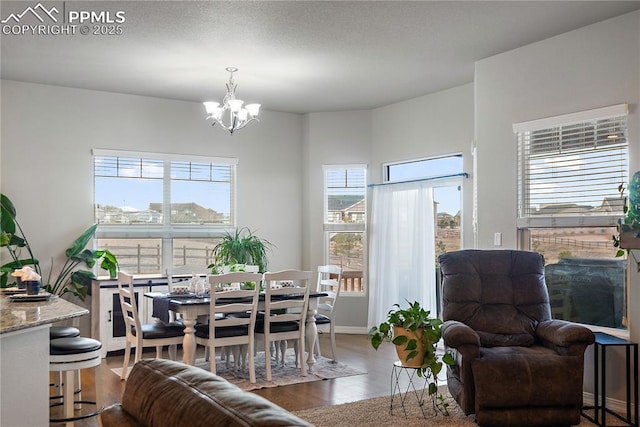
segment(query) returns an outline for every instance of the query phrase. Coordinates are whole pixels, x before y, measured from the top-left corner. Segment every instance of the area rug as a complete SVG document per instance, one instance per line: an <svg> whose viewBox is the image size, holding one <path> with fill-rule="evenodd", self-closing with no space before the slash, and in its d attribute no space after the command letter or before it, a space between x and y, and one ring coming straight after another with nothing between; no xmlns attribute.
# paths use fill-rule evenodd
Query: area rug
<svg viewBox="0 0 640 427"><path fill-rule="evenodd" d="M244 390L251 390L324 380L335 378L366 374L366 371L360 370L340 362L335 363L330 359L320 356L316 356L312 372L307 372L307 376L302 376L300 368L295 368L295 356L293 350L288 350L286 354L285 365L280 367L273 359L271 364L272 372L272 381L266 381L264 352L259 352L256 356L256 384L250 384L248 370L235 371L232 366L227 367L226 362L217 358L216 369L216 374L224 378ZM210 369L209 362L202 359L196 359L195 365L208 371ZM112 368L112 372L120 376L123 368Z"/></svg>
<svg viewBox="0 0 640 427"><path fill-rule="evenodd" d="M467 417L447 391L446 386L442 386L438 389L449 405L448 410L449 416L436 413L429 398L425 396L425 403L423 407L425 415L424 417L415 395L408 395L404 402L405 415L398 396L394 400L393 410L390 415L390 396L386 396L348 403L297 411L294 414L318 427L340 427L369 426L402 427L425 426L454 427L477 426L473 414ZM583 417L578 427L595 426Z"/></svg>

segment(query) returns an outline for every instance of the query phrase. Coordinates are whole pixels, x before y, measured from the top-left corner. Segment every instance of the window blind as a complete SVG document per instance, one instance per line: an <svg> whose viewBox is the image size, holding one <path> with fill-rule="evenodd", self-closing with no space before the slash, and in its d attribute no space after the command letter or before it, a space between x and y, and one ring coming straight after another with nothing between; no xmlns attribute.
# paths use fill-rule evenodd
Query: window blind
<svg viewBox="0 0 640 427"><path fill-rule="evenodd" d="M575 216L617 216L622 214L623 202L618 191L619 185L627 183L628 177L627 108L621 106L563 116L568 122L563 124L557 117L514 125L518 143L518 220L520 225L534 218L538 219Z"/></svg>
<svg viewBox="0 0 640 427"><path fill-rule="evenodd" d="M348 166L324 166L325 178L325 211L324 213L325 223L342 223L346 221L352 223L365 223L366 207L365 201L366 189L366 171L365 167L358 165L352 165Z"/></svg>

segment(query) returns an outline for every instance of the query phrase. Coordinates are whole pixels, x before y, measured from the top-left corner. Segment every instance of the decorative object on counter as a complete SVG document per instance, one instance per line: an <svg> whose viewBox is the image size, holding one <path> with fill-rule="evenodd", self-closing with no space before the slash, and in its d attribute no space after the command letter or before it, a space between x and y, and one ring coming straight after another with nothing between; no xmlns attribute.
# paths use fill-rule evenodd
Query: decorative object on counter
<svg viewBox="0 0 640 427"><path fill-rule="evenodd" d="M262 273L266 271L268 264L268 258L267 253L273 245L269 241L260 238L253 234L249 228L245 227L234 230L233 234L227 232L220 243L215 246L212 253L213 257L213 263L208 266L212 271L213 275L221 272L223 266L241 264L258 265L258 272Z"/></svg>
<svg viewBox="0 0 640 427"><path fill-rule="evenodd" d="M42 288L52 294L61 295L69 292L83 300L86 296L88 288L96 277L92 271L79 268L82 264L91 270L99 260L101 268L109 272L111 277L116 277L118 268L117 258L108 249L94 250L85 248L93 237L98 225L94 224L82 233L65 252L66 260L62 267L56 276L53 275L54 262L52 257L51 269ZM42 276L39 260L34 256L30 245L17 219L17 212L11 200L5 195L1 193L0 198L1 218L0 247L4 247L11 256L12 261L0 266L0 287L7 287L9 274L26 266L31 266L38 275ZM21 253L24 248L29 254L29 258L21 258Z"/></svg>
<svg viewBox="0 0 640 427"><path fill-rule="evenodd" d="M39 280L26 280L28 281L24 281L24 282L26 286L26 294L29 295L37 295L40 293L41 285L41 281Z"/></svg>
<svg viewBox="0 0 640 427"><path fill-rule="evenodd" d="M618 220L619 225L617 235L613 235L613 246L619 248L616 254L617 257L622 256L626 253L632 256L636 262L638 270L640 272L640 261L631 250L636 249L640 249L640 171L636 171L633 175L628 185L629 194L627 198L624 194L625 190L623 183L618 187L623 203L623 209L624 217Z"/></svg>
<svg viewBox="0 0 640 427"><path fill-rule="evenodd" d="M430 316L430 312L425 310L417 301L409 304L409 308L401 308L399 304L394 304L392 309L387 313L387 321L371 328L368 334L372 345L376 351L383 342L390 342L394 344L402 366L416 369L419 377L423 377L428 380L429 386L428 390L434 404L443 414L447 414L447 404L441 394L437 394L437 377L444 364L451 365L455 364L453 357L448 353L444 354L441 361L436 353L438 343L441 337L441 330L442 320Z"/></svg>
<svg viewBox="0 0 640 427"><path fill-rule="evenodd" d="M11 275L17 279L20 279L20 282L26 290L26 295L38 295L40 291L41 285L41 276L37 273L29 266L26 266L18 270L15 270Z"/></svg>

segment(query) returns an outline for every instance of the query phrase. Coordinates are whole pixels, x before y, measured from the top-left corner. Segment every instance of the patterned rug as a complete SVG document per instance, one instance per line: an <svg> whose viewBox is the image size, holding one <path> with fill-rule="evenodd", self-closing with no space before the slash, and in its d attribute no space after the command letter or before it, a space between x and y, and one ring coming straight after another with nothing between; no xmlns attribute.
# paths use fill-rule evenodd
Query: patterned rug
<svg viewBox="0 0 640 427"><path fill-rule="evenodd" d="M448 416L436 411L428 398L425 398L425 404L421 407L414 395L408 395L402 403L397 395L394 400L393 407L390 412L391 396L384 396L355 402L297 411L294 414L318 427L364 427L374 426L397 427L431 426L446 427L477 427L474 415L466 416L449 393L446 386L440 386L438 390L448 405ZM582 417L580 424L576 427L588 427L595 425Z"/></svg>
<svg viewBox="0 0 640 427"><path fill-rule="evenodd" d="M300 368L295 368L295 357L293 349L288 349L286 355L284 367L279 365L272 359L271 367L272 371L272 381L266 381L264 352L260 352L255 356L256 376L256 384L250 384L248 370L235 371L232 364L228 368L226 362L217 357L216 374L224 378L244 390L251 390L295 384L349 376L366 374L366 371L356 369L340 362L335 363L330 359L320 356L316 356L316 361L311 372L307 372L307 377L302 377ZM195 365L208 371L210 363L202 359L196 359ZM122 368L112 368L112 373L121 376Z"/></svg>

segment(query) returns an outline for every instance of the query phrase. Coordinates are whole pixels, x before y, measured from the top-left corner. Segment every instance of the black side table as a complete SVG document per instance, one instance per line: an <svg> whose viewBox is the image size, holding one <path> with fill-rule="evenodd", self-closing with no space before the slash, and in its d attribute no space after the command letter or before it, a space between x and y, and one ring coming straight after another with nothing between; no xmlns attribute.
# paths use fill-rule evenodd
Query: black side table
<svg viewBox="0 0 640 427"><path fill-rule="evenodd" d="M400 400L400 405L404 411L405 419L407 416L405 405L407 397L413 392L417 400L417 402L422 412L423 417L426 418L426 415L424 411L424 401L425 389L428 389L428 383L427 378L417 376L417 368L403 366L399 360L393 363L391 382L391 389L392 389L389 413L393 415L393 405L396 394ZM400 385L400 377L403 372L405 373L409 381L404 392ZM421 388L417 390L414 380L418 381L420 380L424 381Z"/></svg>
<svg viewBox="0 0 640 427"><path fill-rule="evenodd" d="M594 405L583 408L582 415L589 420L601 427L607 425L606 420L607 413L626 423L631 427L638 427L638 408L639 404L638 399L638 345L639 344L601 332L595 332L594 365ZM625 346L626 382L626 418L606 408L606 375L607 349L614 346ZM593 417L585 413L584 410L593 409ZM633 383L633 399L634 407L632 416L632 381ZM630 353L633 348L633 355Z"/></svg>

